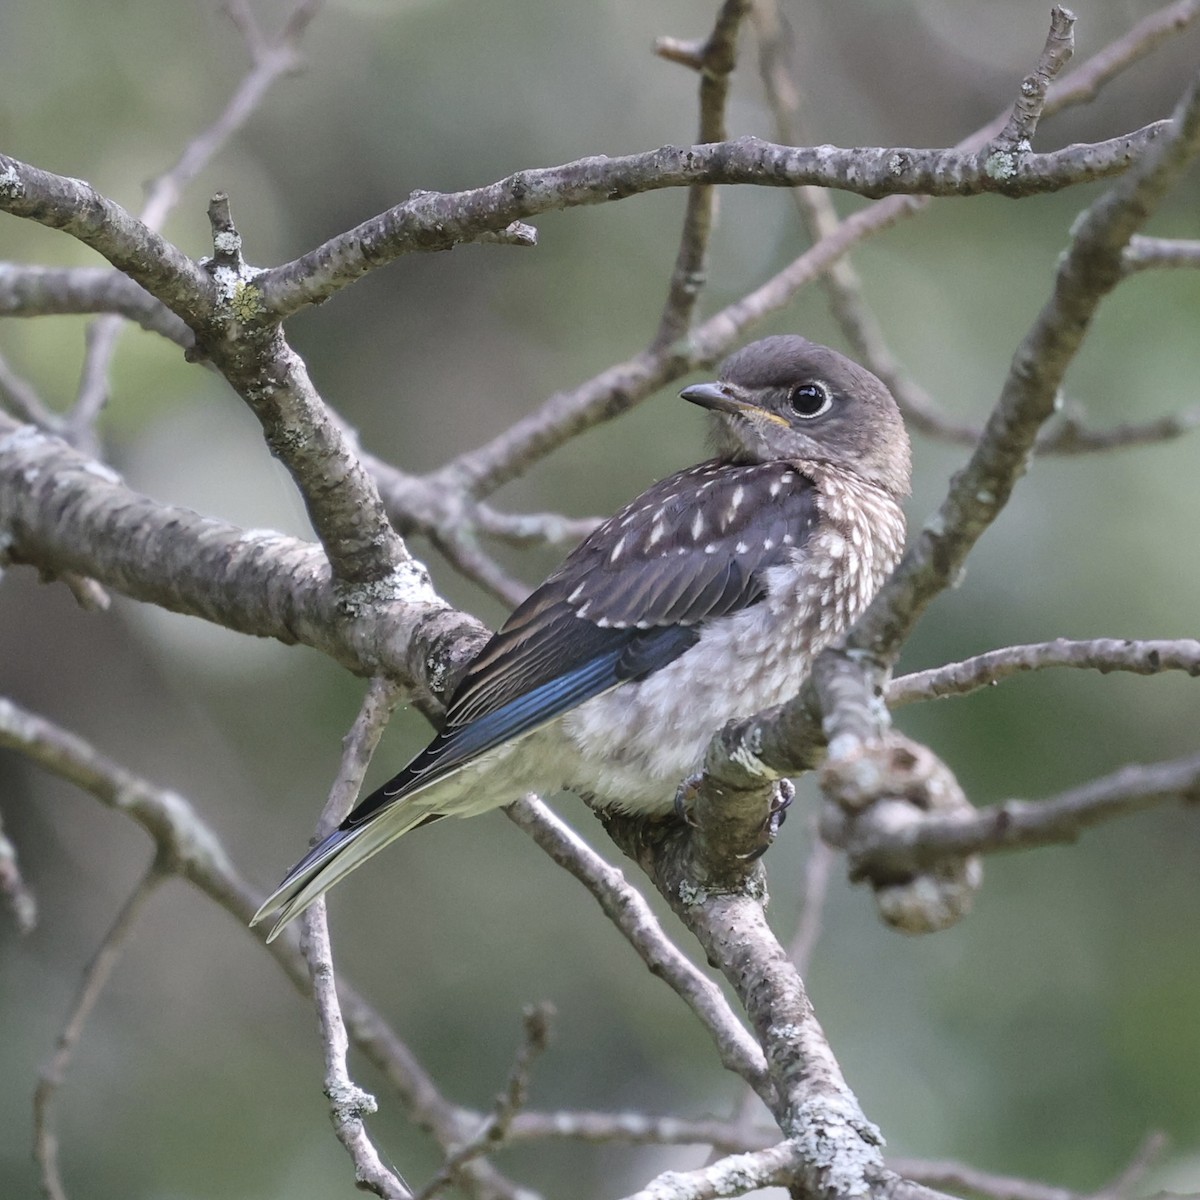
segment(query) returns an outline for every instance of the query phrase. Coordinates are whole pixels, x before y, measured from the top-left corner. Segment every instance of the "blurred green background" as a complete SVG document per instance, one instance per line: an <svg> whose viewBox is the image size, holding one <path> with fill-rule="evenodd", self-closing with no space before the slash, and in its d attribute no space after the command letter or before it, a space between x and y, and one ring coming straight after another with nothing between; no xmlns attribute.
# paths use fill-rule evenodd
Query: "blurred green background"
<svg viewBox="0 0 1200 1200"><path fill-rule="evenodd" d="M1101 828L1075 846L991 860L976 912L954 931L915 941L883 929L866 894L837 881L808 983L851 1084L896 1153L941 1156L1088 1189L1117 1172L1148 1129L1166 1130L1173 1147L1149 1186L1200 1190L1200 828L1195 811L1163 810ZM285 261L418 189L456 190L526 167L693 140L696 79L648 53L654 35L702 36L716 3L522 0L332 0L309 32L304 73L285 81L191 191L166 231L193 256L205 253L207 196L227 189L252 263ZM685 1008L646 972L590 900L498 813L409 838L337 890L331 909L340 967L376 1002L454 1100L486 1107L508 1071L523 1002L549 998L559 1009L556 1043L536 1070L532 1106L723 1114L740 1094ZM173 881L153 902L91 1022L61 1097L62 1166L73 1197L349 1197L352 1172L327 1125L314 1017L254 941L185 884ZM675 191L542 217L537 250L487 246L404 258L288 326L318 385L375 453L420 470L487 439L547 396L642 348L653 331L675 251L684 193ZM272 885L305 844L364 687L314 652L254 641L117 598L109 615L87 613L22 567L0 582L0 689L81 734L130 769L189 796L258 886ZM1200 437L1114 456L1038 462L972 558L964 583L927 614L901 665L916 669L1011 642L1073 636L1194 637L1200 581ZM0 142L8 153L90 182L128 206L221 106L246 65L240 39L214 2L24 2L0 4ZM813 136L836 144L948 145L1009 103L1045 37L1047 5L1026 0L789 0ZM980 419L995 399L1014 346L1044 299L1073 218L1096 187L1015 203L995 198L943 201L856 255L870 297L909 370L956 416ZM88 959L149 857L143 833L93 800L8 754L0 756L0 810L42 907L39 929L23 941L0 923L0 1197L34 1195L29 1099ZM1194 680L1052 673L900 715L900 725L945 756L977 803L1044 795L1131 762L1186 754L1200 743ZM110 456L134 488L236 522L310 535L295 495L236 396L166 343L133 329L121 343L104 431ZM1107 301L1068 384L1095 426L1145 419L1196 403L1200 360L1200 274L1140 275ZM600 514L703 453L703 421L668 391L622 421L580 437L498 497L507 505ZM790 198L776 189L724 189L706 312L737 298L804 247ZM552 1196L616 1197L665 1167L699 1165L705 1150L541 1145L503 1154L499 1164ZM1095 104L1047 122L1040 147L1114 135L1167 114L1199 56L1195 29L1107 88ZM84 320L5 321L0 350L57 405L75 394ZM382 1100L371 1126L382 1153L418 1185L437 1166L430 1142L409 1127L381 1079L357 1062L358 1079ZM805 819L795 816L768 857L776 929L791 935L806 848ZM69 238L8 217L0 221L0 259L65 264L97 261ZM1157 6L1140 0L1078 3L1080 61ZM913 524L928 515L964 453L917 438ZM747 38L731 107L732 133L771 133ZM769 326L843 344L814 288ZM1150 232L1200 236L1196 172L1154 219ZM395 718L373 779L402 761L427 734L415 713ZM502 612L428 555L444 593L493 623ZM576 800L558 805L598 845L603 835ZM531 583L555 561L550 551L513 561ZM255 5L272 28L287 5Z"/></svg>

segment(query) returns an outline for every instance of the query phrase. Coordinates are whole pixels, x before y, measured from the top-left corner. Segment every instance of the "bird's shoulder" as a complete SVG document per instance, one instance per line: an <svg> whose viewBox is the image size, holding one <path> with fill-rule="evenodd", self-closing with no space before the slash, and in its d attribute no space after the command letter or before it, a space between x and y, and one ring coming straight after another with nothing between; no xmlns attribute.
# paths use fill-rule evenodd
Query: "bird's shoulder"
<svg viewBox="0 0 1200 1200"><path fill-rule="evenodd" d="M789 463L740 464L712 459L657 482L595 530L510 617L472 663L453 698L448 715L450 725L470 721L552 681L586 669L602 658L613 659L609 682L639 677L685 652L695 642L704 623L756 603L767 591L766 571L804 544L819 520L818 495L813 481Z"/></svg>
<svg viewBox="0 0 1200 1200"><path fill-rule="evenodd" d="M568 577L594 571L617 574L656 559L686 558L697 552L706 557L746 554L754 541L765 542L769 553L781 544L796 545L817 517L817 488L811 475L791 462L739 463L714 458L661 479L602 524L576 548L548 583L560 575Z"/></svg>

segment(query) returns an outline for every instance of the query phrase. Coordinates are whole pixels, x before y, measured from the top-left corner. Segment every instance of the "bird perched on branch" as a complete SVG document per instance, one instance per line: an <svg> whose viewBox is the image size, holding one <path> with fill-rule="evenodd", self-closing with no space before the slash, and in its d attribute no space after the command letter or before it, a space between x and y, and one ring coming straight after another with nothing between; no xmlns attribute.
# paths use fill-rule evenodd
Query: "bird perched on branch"
<svg viewBox="0 0 1200 1200"><path fill-rule="evenodd" d="M910 492L910 449L896 401L878 378L839 353L796 336L775 336L753 343L724 361L718 381L689 386L681 397L711 411L716 456L656 483L586 538L556 571L522 603L476 657L452 695L442 731L402 772L362 801L335 831L300 861L253 919L279 913L271 936L363 861L412 828L444 816L471 816L513 801L527 792L570 787L602 808L647 815L670 813L680 780L701 768L707 743L726 722L784 701L798 692L817 653L855 621L895 565L903 549L905 524L899 501Z"/></svg>

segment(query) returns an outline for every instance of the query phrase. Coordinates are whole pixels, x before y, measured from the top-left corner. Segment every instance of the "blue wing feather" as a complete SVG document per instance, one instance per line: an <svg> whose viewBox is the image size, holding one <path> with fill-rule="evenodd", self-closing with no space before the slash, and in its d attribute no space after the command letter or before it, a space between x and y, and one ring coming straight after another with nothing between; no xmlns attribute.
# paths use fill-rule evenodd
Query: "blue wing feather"
<svg viewBox="0 0 1200 1200"><path fill-rule="evenodd" d="M572 670L463 725L450 726L398 774L361 802L339 828L349 830L365 822L383 807L450 774L468 762L497 747L534 731L567 711L621 683L641 678L673 660L694 644L700 634L695 628L672 626L648 630L611 630L606 649Z"/></svg>

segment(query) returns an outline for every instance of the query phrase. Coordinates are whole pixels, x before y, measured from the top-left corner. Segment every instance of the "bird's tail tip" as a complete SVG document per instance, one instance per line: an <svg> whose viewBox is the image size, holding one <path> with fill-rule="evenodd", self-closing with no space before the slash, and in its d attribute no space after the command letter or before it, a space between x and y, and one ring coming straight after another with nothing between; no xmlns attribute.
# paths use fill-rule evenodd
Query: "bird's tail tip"
<svg viewBox="0 0 1200 1200"><path fill-rule="evenodd" d="M276 939L284 928L330 888L390 842L424 819L418 814L407 814L403 821L385 820L376 817L356 826L336 830L316 846L289 872L279 886L264 902L250 920L250 926L256 926L275 913L277 920L265 939L268 944Z"/></svg>

